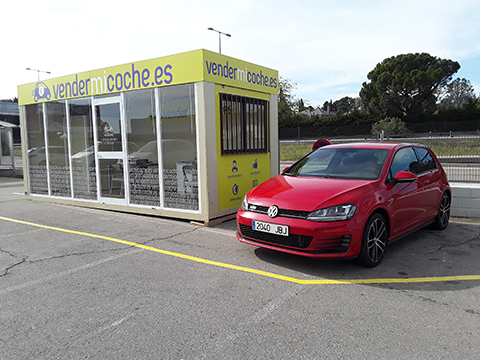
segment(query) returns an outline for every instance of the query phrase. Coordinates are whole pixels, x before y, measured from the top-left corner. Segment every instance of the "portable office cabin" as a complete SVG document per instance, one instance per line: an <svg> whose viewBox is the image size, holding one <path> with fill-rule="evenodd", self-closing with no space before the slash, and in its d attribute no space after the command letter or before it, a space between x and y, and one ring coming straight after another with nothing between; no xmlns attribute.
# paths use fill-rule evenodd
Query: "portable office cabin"
<svg viewBox="0 0 480 360"><path fill-rule="evenodd" d="M278 71L205 50L197 50L189 52L56 78L19 86L19 97L26 196L31 199L208 222L235 213L247 191L278 173L278 117L277 113Z"/></svg>

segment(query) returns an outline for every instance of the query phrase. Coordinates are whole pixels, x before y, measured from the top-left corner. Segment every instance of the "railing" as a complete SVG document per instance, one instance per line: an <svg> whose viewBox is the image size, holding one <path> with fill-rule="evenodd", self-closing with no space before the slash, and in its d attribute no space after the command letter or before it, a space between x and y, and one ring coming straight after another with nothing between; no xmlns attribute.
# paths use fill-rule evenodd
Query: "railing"
<svg viewBox="0 0 480 360"><path fill-rule="evenodd" d="M384 141L404 142L424 144L432 149L439 159L448 176L449 181L454 182L463 182L480 183L480 132L475 132L453 133L454 132L430 134L431 133L384 136ZM288 162L295 161L311 151L314 143L317 139L311 139L309 140L281 140L279 145L281 162ZM381 140L372 136L366 137L332 138L328 140L333 144L352 142L379 141Z"/></svg>

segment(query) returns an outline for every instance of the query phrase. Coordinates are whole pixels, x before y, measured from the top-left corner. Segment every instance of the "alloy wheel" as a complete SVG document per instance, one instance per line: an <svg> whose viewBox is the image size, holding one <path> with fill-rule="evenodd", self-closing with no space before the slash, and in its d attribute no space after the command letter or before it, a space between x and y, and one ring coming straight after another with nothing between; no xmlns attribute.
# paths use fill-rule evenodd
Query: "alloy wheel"
<svg viewBox="0 0 480 360"><path fill-rule="evenodd" d="M439 217L440 227L445 228L448 224L450 216L450 200L448 195L444 194L441 200L440 206L439 209Z"/></svg>
<svg viewBox="0 0 480 360"><path fill-rule="evenodd" d="M381 216L374 219L371 223L368 229L366 241L367 251L368 256L371 261L376 264L380 262L383 256L387 242L387 231L385 222Z"/></svg>

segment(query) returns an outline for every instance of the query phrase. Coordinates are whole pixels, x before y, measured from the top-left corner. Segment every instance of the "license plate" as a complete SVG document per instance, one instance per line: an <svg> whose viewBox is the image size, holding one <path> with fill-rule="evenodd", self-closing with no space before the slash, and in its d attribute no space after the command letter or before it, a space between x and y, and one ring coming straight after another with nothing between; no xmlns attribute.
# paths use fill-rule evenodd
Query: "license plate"
<svg viewBox="0 0 480 360"><path fill-rule="evenodd" d="M255 230L268 233L284 236L289 236L289 227L284 225L270 223L258 221L253 221L252 224L252 229Z"/></svg>

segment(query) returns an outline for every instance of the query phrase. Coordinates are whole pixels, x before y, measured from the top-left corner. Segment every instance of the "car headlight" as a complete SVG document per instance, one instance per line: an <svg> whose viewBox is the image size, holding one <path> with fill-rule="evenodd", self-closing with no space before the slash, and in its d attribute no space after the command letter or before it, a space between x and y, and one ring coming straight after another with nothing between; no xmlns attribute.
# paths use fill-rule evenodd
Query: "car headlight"
<svg viewBox="0 0 480 360"><path fill-rule="evenodd" d="M317 210L313 212L308 215L307 220L319 222L324 222L341 221L348 220L352 218L355 212L357 207L351 204L344 204Z"/></svg>
<svg viewBox="0 0 480 360"><path fill-rule="evenodd" d="M242 210L244 211L248 211L248 207L247 196L245 195L242 202L241 207Z"/></svg>

